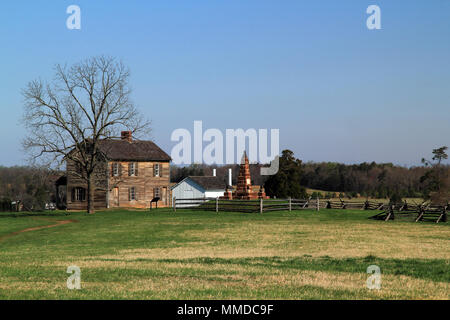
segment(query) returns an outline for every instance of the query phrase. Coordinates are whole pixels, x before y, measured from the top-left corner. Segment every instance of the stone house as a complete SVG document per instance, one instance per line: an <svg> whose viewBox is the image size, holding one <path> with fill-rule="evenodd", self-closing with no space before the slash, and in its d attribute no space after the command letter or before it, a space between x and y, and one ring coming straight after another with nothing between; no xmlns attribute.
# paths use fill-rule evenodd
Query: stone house
<svg viewBox="0 0 450 320"><path fill-rule="evenodd" d="M151 199L160 198L157 206L162 207L171 206L170 186L170 156L160 148L152 141L133 140L130 130L121 133L121 140L101 140L98 146L104 158L95 175L95 183L94 204L96 209L109 208L149 208ZM66 206L68 210L87 210L87 182L75 174L77 169L74 162L66 160L66 179L60 179L66 183Z"/></svg>

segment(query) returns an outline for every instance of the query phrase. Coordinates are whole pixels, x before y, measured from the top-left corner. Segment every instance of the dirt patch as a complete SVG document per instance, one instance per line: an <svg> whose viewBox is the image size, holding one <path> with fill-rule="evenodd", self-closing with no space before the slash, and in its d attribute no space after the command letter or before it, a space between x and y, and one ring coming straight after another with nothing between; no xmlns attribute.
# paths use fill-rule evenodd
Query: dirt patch
<svg viewBox="0 0 450 320"><path fill-rule="evenodd" d="M64 220L56 221L56 223L48 225L27 228L19 231L16 231L0 237L0 241L1 241L19 234L27 232L35 231L43 229L51 228L71 223L78 223L78 221L76 220L71 219L69 220ZM34 218L38 220L52 221L53 220L41 218Z"/></svg>

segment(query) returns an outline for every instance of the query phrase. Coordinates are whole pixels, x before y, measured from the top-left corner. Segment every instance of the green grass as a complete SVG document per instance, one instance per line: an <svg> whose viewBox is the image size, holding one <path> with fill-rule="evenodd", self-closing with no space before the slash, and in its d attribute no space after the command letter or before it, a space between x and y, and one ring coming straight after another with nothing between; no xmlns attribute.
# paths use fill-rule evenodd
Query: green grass
<svg viewBox="0 0 450 320"><path fill-rule="evenodd" d="M377 221L366 219L375 212L354 210L311 210L257 214L200 212L201 211L158 209L151 212L118 210L98 212L94 215L79 213L13 214L0 212L0 299L325 299L450 299L450 224L416 223L408 221ZM382 290L366 289L367 267L372 264L379 265L382 273ZM66 268L74 264L81 268L82 290L68 290ZM19 233L24 229L56 224L69 219L77 222Z"/></svg>

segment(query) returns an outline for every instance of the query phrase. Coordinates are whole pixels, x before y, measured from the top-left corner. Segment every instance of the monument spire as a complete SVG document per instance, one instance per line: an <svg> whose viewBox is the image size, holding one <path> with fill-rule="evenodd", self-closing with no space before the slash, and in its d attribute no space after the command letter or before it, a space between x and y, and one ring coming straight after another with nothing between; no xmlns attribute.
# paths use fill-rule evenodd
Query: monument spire
<svg viewBox="0 0 450 320"><path fill-rule="evenodd" d="M238 178L237 180L236 191L231 192L227 189L222 199L239 199L246 200L265 199L269 198L266 195L262 186L260 186L259 190L253 188L251 182L251 177L250 172L249 161L246 152L244 151L243 155L242 155Z"/></svg>

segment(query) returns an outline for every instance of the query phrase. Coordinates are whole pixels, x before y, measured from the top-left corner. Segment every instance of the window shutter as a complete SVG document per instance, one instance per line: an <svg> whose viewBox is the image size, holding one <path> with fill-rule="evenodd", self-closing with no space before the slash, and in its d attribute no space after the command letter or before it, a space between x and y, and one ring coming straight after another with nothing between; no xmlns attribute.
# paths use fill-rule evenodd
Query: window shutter
<svg viewBox="0 0 450 320"><path fill-rule="evenodd" d="M159 164L159 177L162 177L163 175L162 164Z"/></svg>
<svg viewBox="0 0 450 320"><path fill-rule="evenodd" d="M131 171L132 163L129 163L128 166L128 176L131 176Z"/></svg>
<svg viewBox="0 0 450 320"><path fill-rule="evenodd" d="M71 193L71 198L72 202L75 201L75 188L72 188Z"/></svg>
<svg viewBox="0 0 450 320"><path fill-rule="evenodd" d="M131 201L131 188L128 188L129 197L129 201Z"/></svg>
<svg viewBox="0 0 450 320"><path fill-rule="evenodd" d="M138 176L138 162L136 162L135 165L135 176Z"/></svg>
<svg viewBox="0 0 450 320"><path fill-rule="evenodd" d="M135 197L136 202L138 199L138 188L136 187L134 187Z"/></svg>
<svg viewBox="0 0 450 320"><path fill-rule="evenodd" d="M118 173L120 177L122 174L122 164L119 163L118 166L118 170L119 172Z"/></svg>
<svg viewBox="0 0 450 320"><path fill-rule="evenodd" d="M113 178L114 174L114 163L111 163L111 175Z"/></svg>
<svg viewBox="0 0 450 320"><path fill-rule="evenodd" d="M157 176L156 175L156 164L153 164L153 177Z"/></svg>

